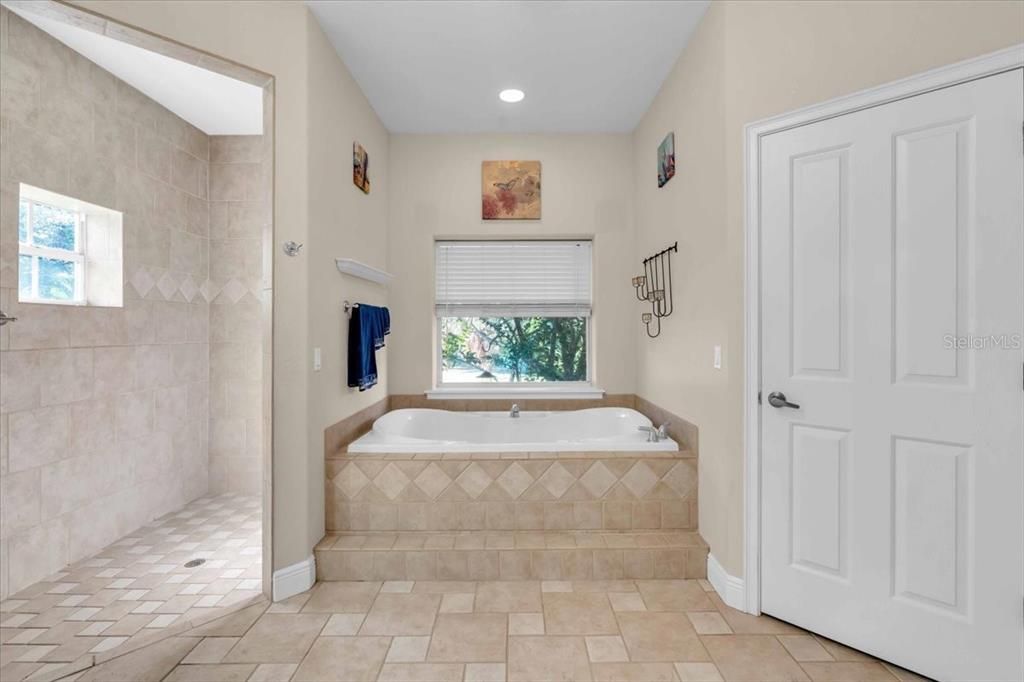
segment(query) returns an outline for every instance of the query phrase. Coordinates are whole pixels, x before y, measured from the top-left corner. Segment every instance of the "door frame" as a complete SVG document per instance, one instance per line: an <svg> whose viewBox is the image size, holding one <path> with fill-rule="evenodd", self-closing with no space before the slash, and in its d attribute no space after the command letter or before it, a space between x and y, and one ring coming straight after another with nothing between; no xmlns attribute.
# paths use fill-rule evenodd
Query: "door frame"
<svg viewBox="0 0 1024 682"><path fill-rule="evenodd" d="M744 233L745 237L744 270L744 404L743 414L744 464L743 483L744 517L744 565L743 588L730 593L729 605L755 615L761 614L761 426L759 395L761 388L760 185L760 145L762 137L918 95L1024 67L1024 42L1008 48L946 66L748 124L744 128L745 161L744 172Z"/></svg>

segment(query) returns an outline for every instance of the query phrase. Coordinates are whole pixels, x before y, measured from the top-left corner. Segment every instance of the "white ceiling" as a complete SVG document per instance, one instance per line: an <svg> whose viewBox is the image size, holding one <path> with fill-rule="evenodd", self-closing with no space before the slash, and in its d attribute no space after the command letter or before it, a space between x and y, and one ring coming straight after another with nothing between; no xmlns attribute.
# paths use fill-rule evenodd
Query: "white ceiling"
<svg viewBox="0 0 1024 682"><path fill-rule="evenodd" d="M137 89L209 135L244 135L263 134L263 93L261 88L94 32L11 7L21 16L69 47Z"/></svg>
<svg viewBox="0 0 1024 682"><path fill-rule="evenodd" d="M633 1L463 1L405 0L392 2L307 0L307 3L388 130L403 133L544 132L631 132L638 123L708 7L708 0ZM503 104L496 95L504 88L524 89L527 98L518 104Z"/></svg>

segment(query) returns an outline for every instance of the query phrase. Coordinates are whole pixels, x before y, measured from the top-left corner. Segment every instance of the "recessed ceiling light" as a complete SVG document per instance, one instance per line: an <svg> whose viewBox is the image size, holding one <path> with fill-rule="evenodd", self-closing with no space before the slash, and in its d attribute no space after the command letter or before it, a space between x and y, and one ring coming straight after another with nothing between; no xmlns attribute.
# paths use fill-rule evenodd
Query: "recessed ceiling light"
<svg viewBox="0 0 1024 682"><path fill-rule="evenodd" d="M525 95L523 91L518 89L506 89L499 92L499 97L503 102L510 103L516 103L521 101L524 99Z"/></svg>

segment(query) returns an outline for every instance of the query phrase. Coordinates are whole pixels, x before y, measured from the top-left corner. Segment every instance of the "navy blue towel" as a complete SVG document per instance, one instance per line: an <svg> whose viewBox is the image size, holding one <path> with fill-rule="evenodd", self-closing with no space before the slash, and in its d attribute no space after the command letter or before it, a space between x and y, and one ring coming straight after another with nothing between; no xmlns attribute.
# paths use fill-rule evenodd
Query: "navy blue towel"
<svg viewBox="0 0 1024 682"><path fill-rule="evenodd" d="M388 308L361 304L352 306L348 340L348 386L364 391L375 386L378 380L375 351L385 346L384 337L390 333L390 314Z"/></svg>

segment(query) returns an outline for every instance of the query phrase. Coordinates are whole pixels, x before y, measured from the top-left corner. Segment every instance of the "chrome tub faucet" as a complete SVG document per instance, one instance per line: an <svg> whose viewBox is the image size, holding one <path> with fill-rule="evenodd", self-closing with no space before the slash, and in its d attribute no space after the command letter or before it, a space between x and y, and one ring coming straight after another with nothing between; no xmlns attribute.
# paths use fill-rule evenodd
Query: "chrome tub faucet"
<svg viewBox="0 0 1024 682"><path fill-rule="evenodd" d="M668 421L655 428L652 426L637 426L638 430L648 433L647 442L656 443L668 438L667 428L669 425Z"/></svg>
<svg viewBox="0 0 1024 682"><path fill-rule="evenodd" d="M517 403L513 403L510 410L509 416L512 418L520 418L520 409Z"/></svg>

